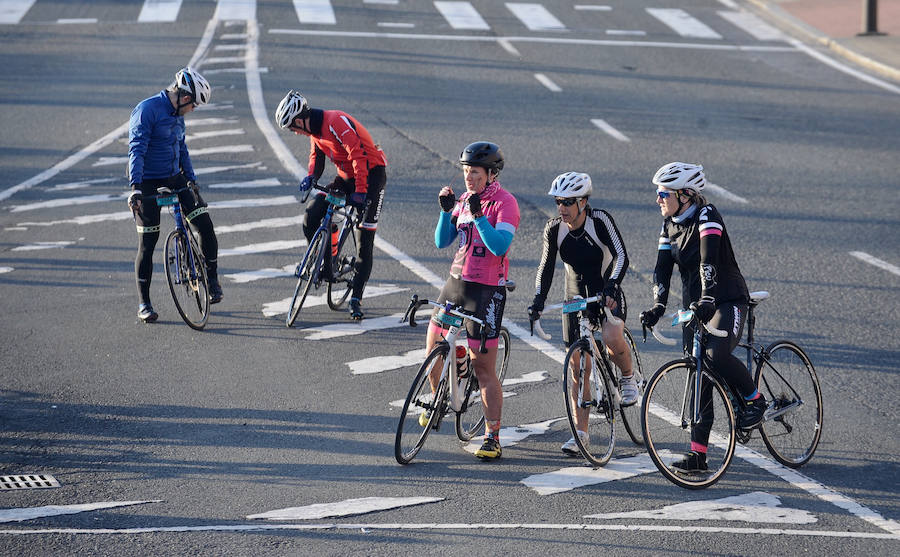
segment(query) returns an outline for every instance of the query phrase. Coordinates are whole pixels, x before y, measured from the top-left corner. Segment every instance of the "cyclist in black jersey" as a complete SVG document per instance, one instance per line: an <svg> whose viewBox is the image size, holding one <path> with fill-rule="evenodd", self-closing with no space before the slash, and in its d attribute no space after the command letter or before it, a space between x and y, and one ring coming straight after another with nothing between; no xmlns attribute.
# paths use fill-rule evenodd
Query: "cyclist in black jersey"
<svg viewBox="0 0 900 557"><path fill-rule="evenodd" d="M548 194L554 197L560 215L547 221L544 232L542 256L535 279L536 293L528 312L532 322L541 316L552 282L557 255L565 265L565 297L570 298L576 296L590 297L602 293L606 298L606 306L622 321L614 322L605 319L599 304L589 304L589 312L600 321L603 339L612 361L623 373L621 384L623 406L636 404L639 392L633 376L630 351L624 336L625 303L620 286L629 262L624 243L612 217L603 209L594 209L587 203L592 190L592 181L587 173L567 172L556 177ZM564 316L563 339L566 346L570 346L579 338L579 324L575 313ZM576 410L576 428L583 443L589 443L587 431L589 408ZM578 455L580 451L574 437L562 445L562 452L572 456ZM582 387L573 375L571 396L576 397Z"/></svg>
<svg viewBox="0 0 900 557"><path fill-rule="evenodd" d="M674 264L678 264L681 275L683 306L693 310L701 321L728 333L726 337L709 336L705 356L713 367L743 398L744 409L736 408L738 428L748 429L758 426L766 410L766 400L758 391L747 368L732 352L739 342L747 315L750 294L736 261L730 240L722 218L715 206L708 203L701 193L706 183L702 165L674 162L663 166L656 173L652 181L657 188L657 202L664 220L659 238L653 290L654 307L641 313L640 319L643 325L650 327L656 324L665 311ZM690 471L706 470L706 453L713 417L704 415L701 423L692 428L690 451L672 466ZM686 351L690 346L694 332L684 329L683 335Z"/></svg>

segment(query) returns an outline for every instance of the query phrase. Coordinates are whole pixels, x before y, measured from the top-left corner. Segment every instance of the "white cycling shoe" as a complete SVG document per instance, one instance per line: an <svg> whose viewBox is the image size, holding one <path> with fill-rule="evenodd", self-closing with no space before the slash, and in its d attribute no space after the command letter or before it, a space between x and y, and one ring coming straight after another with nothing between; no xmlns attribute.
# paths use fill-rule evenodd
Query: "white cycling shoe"
<svg viewBox="0 0 900 557"><path fill-rule="evenodd" d="M619 385L622 398L621 405L627 407L636 404L640 395L634 376L632 376L622 378Z"/></svg>
<svg viewBox="0 0 900 557"><path fill-rule="evenodd" d="M570 456L580 456L580 450L574 437L573 437L561 446L562 452ZM583 445L589 445L589 436L586 432L578 430L577 433Z"/></svg>

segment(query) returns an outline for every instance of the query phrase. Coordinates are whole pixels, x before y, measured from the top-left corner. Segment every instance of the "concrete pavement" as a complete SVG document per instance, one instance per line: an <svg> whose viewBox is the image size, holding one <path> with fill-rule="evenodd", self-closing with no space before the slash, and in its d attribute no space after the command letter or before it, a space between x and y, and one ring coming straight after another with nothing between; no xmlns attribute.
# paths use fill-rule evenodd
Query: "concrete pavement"
<svg viewBox="0 0 900 557"><path fill-rule="evenodd" d="M882 35L860 35L864 29L864 11L867 0L745 0L757 11L774 19L777 25L795 37L823 45L838 55L880 76L900 82L900 0L877 0L877 29Z"/></svg>

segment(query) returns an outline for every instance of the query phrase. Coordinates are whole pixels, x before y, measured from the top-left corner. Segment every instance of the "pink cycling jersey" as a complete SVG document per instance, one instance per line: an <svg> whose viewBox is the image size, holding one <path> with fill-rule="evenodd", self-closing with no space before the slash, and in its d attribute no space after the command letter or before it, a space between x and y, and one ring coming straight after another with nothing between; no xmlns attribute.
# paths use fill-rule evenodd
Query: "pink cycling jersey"
<svg viewBox="0 0 900 557"><path fill-rule="evenodd" d="M505 285L508 277L509 263L506 253L497 256L488 249L477 230L466 199L471 195L467 192L462 194L452 213L452 217L458 233L458 249L450 270L452 276L466 281L495 286ZM504 231L514 234L519 224L520 216L518 205L515 197L495 181L486 187L480 194L482 212L492 227L499 231Z"/></svg>

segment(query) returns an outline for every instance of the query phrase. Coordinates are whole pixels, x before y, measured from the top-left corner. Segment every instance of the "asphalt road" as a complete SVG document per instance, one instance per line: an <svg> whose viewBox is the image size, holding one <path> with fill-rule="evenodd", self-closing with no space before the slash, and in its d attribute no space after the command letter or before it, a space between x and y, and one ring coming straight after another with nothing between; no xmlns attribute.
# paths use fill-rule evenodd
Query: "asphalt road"
<svg viewBox="0 0 900 557"><path fill-rule="evenodd" d="M608 2L609 11L549 0L542 3L566 29L532 30L501 2L472 1L489 30L454 29L432 2L333 1L335 23L304 23L288 1L190 2L169 22L137 22L141 3L37 1L18 23L0 25L0 231L0 370L0 475L50 474L60 487L0 490L0 554L398 554L463 551L476 555L605 552L737 554L840 553L895 554L900 537L895 393L900 375L899 304L900 231L896 153L900 152L900 97L890 86L880 87L820 62L783 40L762 40L720 15L732 2L666 2L711 27L721 38L686 37L645 10L658 4ZM612 212L627 244L632 269L625 283L632 330L647 304L660 219L649 180L659 166L674 159L702 163L717 189L708 196L723 214L750 288L773 293L758 315L760 340L794 339L810 353L822 386L827 417L816 457L794 477L768 460L758 435L713 489L684 491L657 474L593 472L594 483L548 495L531 486L553 472L580 476L591 471L558 451L569 435L561 393L560 324L550 319L551 345L515 336L504 408L504 459L484 464L462 449L448 427L432 437L411 467L393 461L393 439L399 408L416 366L391 367L387 359L424 347L424 332L395 322L412 292L434 297L449 268L450 250L436 250L431 240L440 185L463 183L455 159L465 144L482 138L499 142L508 161L500 180L520 202L522 217L511 251L512 275L520 286L509 298L504 321L521 334L540 251L540 232L555 208L546 193L554 176L569 169L589 172L595 181L593 204ZM136 236L124 202L125 123L134 104L158 92L189 61L213 83L212 105L187 117L189 145L218 232L225 301L214 307L207 330L195 333L180 321L167 292L158 245L152 295L161 320L152 326L137 322L133 264ZM295 281L282 271L302 254L295 183L307 156L307 140L272 129L271 115L285 91L298 88L315 107L343 109L358 118L379 142L389 161L387 194L362 325L320 304L304 308L295 329L284 328L282 309ZM349 499L425 497L435 501L384 499L386 509L335 517L316 511ZM679 354L650 341L640 347L645 374ZM623 469L643 452L622 434L614 458ZM299 506L291 521L250 517ZM562 296L560 267L553 290ZM252 278L263 269L282 276Z"/></svg>

